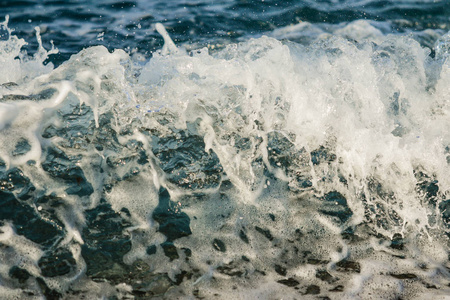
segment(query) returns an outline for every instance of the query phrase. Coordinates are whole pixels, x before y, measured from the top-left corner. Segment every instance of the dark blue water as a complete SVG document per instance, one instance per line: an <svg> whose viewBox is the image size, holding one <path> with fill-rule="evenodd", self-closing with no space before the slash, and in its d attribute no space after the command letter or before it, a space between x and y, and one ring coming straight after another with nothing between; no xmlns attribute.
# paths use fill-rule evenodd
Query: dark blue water
<svg viewBox="0 0 450 300"><path fill-rule="evenodd" d="M0 299L447 299L450 294L450 179L450 59L450 1L254 1L250 0L196 1L0 1L0 18L10 18L0 26L0 237Z"/></svg>
<svg viewBox="0 0 450 300"><path fill-rule="evenodd" d="M210 44L228 44L267 34L275 29L302 22L325 24L333 24L346 23L361 19L384 22L383 33L406 33L431 29L443 33L449 30L450 5L448 1L262 1L171 1L167 2L149 1L97 1L93 3L86 1L3 1L0 7L1 16L10 15L11 27L19 37L25 38L29 44L28 48L31 54L37 47L34 38L34 26L41 26L44 45L48 47L52 39L61 52L50 59L59 64L84 48L95 45L104 45L111 50L118 48L130 51L134 49L150 58L150 53L160 48L163 42L161 38L152 28L157 21L163 23L174 40L179 43L192 45L196 48ZM429 47L432 41L423 41Z"/></svg>

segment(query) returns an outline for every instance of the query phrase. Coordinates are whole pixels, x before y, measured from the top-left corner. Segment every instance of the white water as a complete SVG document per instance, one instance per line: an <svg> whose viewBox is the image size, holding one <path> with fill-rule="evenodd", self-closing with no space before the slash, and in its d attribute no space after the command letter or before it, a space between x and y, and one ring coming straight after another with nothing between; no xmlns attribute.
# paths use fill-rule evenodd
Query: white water
<svg viewBox="0 0 450 300"><path fill-rule="evenodd" d="M71 285L94 298L115 293L108 284L89 281L83 276L84 264L80 251L85 209L95 207L104 196L118 212L123 206L130 210L134 226L128 230L134 247L123 259L129 265L138 258L148 262L155 273L168 273L172 279L182 270L198 269L200 274L167 291L165 298L190 298L194 289L208 299L217 292L217 299L285 299L317 297L303 294L310 283L319 286L322 294L334 299L392 299L398 297L409 299L444 299L449 293L448 244L439 204L448 198L450 185L448 156L450 116L450 68L448 35L438 41L435 58L429 57L430 51L408 37L383 35L368 24L360 22L329 35L321 36L309 47L264 37L233 45L213 54L205 48L188 53L177 48L161 25L155 26L167 43L144 67L138 66L122 49L110 53L103 46L85 49L57 68L42 64L49 53L42 48L33 59L19 53L24 41L13 36L7 41L0 41L0 69L0 83L17 83L0 87L0 95L7 99L0 101L0 157L8 167L20 167L36 187L55 193L67 202L68 209L58 213L68 232L65 241L80 267L62 279L47 279L47 284L63 291ZM188 197L191 193L168 181L151 152L151 137L145 134L145 129L153 129L162 136L170 135L170 128L186 129L203 137L206 151L215 151L233 187L222 193L216 186L204 191L206 197ZM92 108L94 130L100 130L99 116L111 111L115 132L130 128L130 134L118 137L122 146L133 140L140 141L154 163L144 166L133 179L121 181L104 194L102 186L139 165L133 163L109 170L105 162L107 157L135 155L132 150L125 148L118 154L109 149L99 150L84 141L81 135L73 137L71 147L61 137L44 138L41 133L51 125L57 128L72 126L60 115L83 103ZM174 241L178 249L185 247L192 249L193 255L187 263L181 253L179 260L169 261L159 246L156 255L149 257L145 252L147 245L163 243L165 239L151 215L158 202L159 185L169 188L172 198L191 219L192 235ZM70 155L83 154L78 164L94 188L94 194L82 198L65 193L65 183L50 177L41 167L47 148L57 146ZM20 261L33 276L40 276L36 264L40 251L5 225L0 240L14 248L17 254L0 272L5 279L10 266ZM335 190L345 197L353 216L344 222L318 211L325 195ZM286 170L281 164L270 164L274 151L271 139L274 134L290 142L285 154L290 162ZM331 285L317 278L317 266L299 258L304 251L312 251L312 257L324 261L320 267L341 280ZM345 258L360 263L361 273L340 272L335 264ZM313 165L311 153L322 146L337 158ZM48 100L16 100L7 95L36 95L48 89L57 90ZM436 181L440 192L431 200L417 186L424 181ZM243 277L232 277L216 271L227 263L244 273ZM399 232L406 242L403 252L389 247L390 240ZM360 240L350 242L342 238L341 231L353 225ZM17 144L22 139L28 140L31 149L23 155L12 155ZM213 237L222 240L228 249L225 253L215 251L211 245ZM289 277L301 282L297 290L276 282ZM284 278L272 270L276 264L288 266ZM274 238L270 241L253 227L268 228ZM397 279L389 274L416 274L415 280ZM239 231L246 227L249 244L239 239ZM0 292L13 297L18 291L4 286ZM122 284L120 295L126 295L132 287ZM328 292L337 285L344 285L342 293ZM297 228L303 233L299 243L294 242ZM301 186L300 177L311 181L311 186ZM348 42L347 32L358 32L350 38L360 42ZM158 118L168 119L167 125L161 125ZM264 168L274 175L266 178ZM426 289L427 285L435 285L438 289ZM275 223L268 216L269 212L275 216ZM241 261L244 254L251 262ZM192 174L201 179L206 174Z"/></svg>

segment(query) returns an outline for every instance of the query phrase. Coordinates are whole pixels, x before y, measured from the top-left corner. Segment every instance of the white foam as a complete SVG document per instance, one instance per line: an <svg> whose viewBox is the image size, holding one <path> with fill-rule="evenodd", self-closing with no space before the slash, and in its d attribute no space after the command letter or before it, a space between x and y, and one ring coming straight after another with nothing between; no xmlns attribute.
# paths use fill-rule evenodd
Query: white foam
<svg viewBox="0 0 450 300"><path fill-rule="evenodd" d="M162 50L162 54L165 55L170 54L174 54L179 53L179 50L175 44L170 37L165 28L161 23L155 23L155 28L159 34L163 37L164 41L164 45Z"/></svg>
<svg viewBox="0 0 450 300"><path fill-rule="evenodd" d="M1 66L10 68L12 74L0 75L0 83L15 81L20 85L13 89L1 87L1 95L28 95L46 88L56 89L55 95L43 100L4 100L0 105L0 155L9 167L19 166L38 189L59 195L67 208L56 211L68 232L61 244L67 245L77 262L77 268L68 278L47 280L51 287L64 290L72 281L83 282L86 266L80 253L85 210L95 207L104 197L116 212L125 207L130 211L133 226L127 230L134 245L123 261L130 265L137 260L148 261L154 273L167 273L173 281L182 270L198 270L180 286L187 293L199 288L206 298L218 292L221 299L270 298L282 294L290 299L305 293L306 283L319 285L325 295L330 287L315 275L319 267L340 279L346 290L338 296L344 299L375 297L392 298L406 295L412 298L428 294L419 280L406 286L390 273L413 272L425 282L432 281L443 290L427 292L438 297L447 290L444 267L448 260L444 227L438 206L450 189L446 148L450 143L449 126L450 72L445 37L439 42L436 60L412 38L383 35L381 30L367 21L357 21L335 30L336 36L322 35L323 29L310 29L311 24L296 25L286 31L302 30L318 39L308 47L264 37L229 46L213 54L204 49L188 54L177 48L161 24L154 26L165 40L165 47L141 69L133 65L125 51L117 50L112 53L102 46L85 49L54 70L41 64L49 52L43 51L38 30L39 54L28 60L17 58L24 41L14 37L0 45ZM216 154L232 187L203 190L201 196L169 183L152 150L150 137L143 133L148 129L166 136L177 130L187 130L202 137L205 144L204 151ZM133 150L99 150L88 144L84 150L68 147L62 137L45 139L40 135L50 124L59 129L67 126L57 111L70 111L81 103L91 108L95 130L101 130L101 115L113 111L113 131L131 128L128 134L117 134L117 143L122 146L131 141L141 142L150 162L142 167L136 162L108 168L107 157L136 155ZM159 246L166 239L150 216L159 202L158 189L169 186L171 198L190 218L192 235L174 241L181 258L170 261ZM83 154L77 163L95 190L92 195L82 198L66 195L64 182L53 179L40 168L44 151L50 146L59 147L71 155ZM27 258L25 265L37 276L39 272L36 263L43 253L36 245L15 234L11 225L4 225L0 240L17 250L18 256ZM347 222L321 212L325 194L337 190L345 199L353 214ZM418 170L438 182L439 198L430 201L419 189ZM339 271L336 264L343 259L353 259L361 265L360 273ZM322 147L337 158L318 164L312 162L312 152ZM114 295L114 288L88 281L94 295ZM12 154L20 138L26 139L32 148L18 157ZM350 225L362 240L351 243L339 234ZM272 165L274 149L268 147L286 147L281 154L289 163ZM390 247L395 233L401 233L406 242L403 251ZM299 281L299 291L285 287L277 281L291 277ZM312 186L293 191L300 174L311 180ZM220 267L231 265L246 275L229 277ZM227 247L224 253L212 245L212 239L220 239ZM276 264L287 266L286 276L273 271ZM157 245L157 252L150 259L146 252L148 245ZM130 292L130 284L116 286L124 296ZM135 166L140 172L127 180L121 180ZM274 133L289 140L271 145ZM182 248L192 249L192 256L187 260ZM157 116L167 118L166 126L158 122ZM428 271L419 271L421 263L427 263ZM114 185L106 192L102 189L107 182ZM245 232L249 243L244 242L240 231ZM308 258L318 261L319 266L308 262ZM137 79L130 75L138 68Z"/></svg>

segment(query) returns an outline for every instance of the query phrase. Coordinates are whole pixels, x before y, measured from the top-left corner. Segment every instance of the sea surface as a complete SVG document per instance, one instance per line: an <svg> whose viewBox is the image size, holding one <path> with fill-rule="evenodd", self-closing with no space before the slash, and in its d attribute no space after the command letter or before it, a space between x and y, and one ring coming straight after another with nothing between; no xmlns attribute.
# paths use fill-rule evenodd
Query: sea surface
<svg viewBox="0 0 450 300"><path fill-rule="evenodd" d="M0 225L0 299L438 299L450 299L450 1L421 0L340 0L314 1L228 0L116 1L0 0Z"/></svg>

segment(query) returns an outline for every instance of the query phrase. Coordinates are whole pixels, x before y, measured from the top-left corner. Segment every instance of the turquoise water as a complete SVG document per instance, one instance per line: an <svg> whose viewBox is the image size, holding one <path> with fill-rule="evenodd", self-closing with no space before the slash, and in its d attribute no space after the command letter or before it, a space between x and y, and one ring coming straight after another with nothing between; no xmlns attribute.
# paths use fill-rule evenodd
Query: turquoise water
<svg viewBox="0 0 450 300"><path fill-rule="evenodd" d="M17 1L0 3L0 14L6 18L0 27L0 186L0 294L2 299L295 299L445 299L449 296L450 148L450 70L449 3L445 1L205 1L121 1Z"/></svg>

